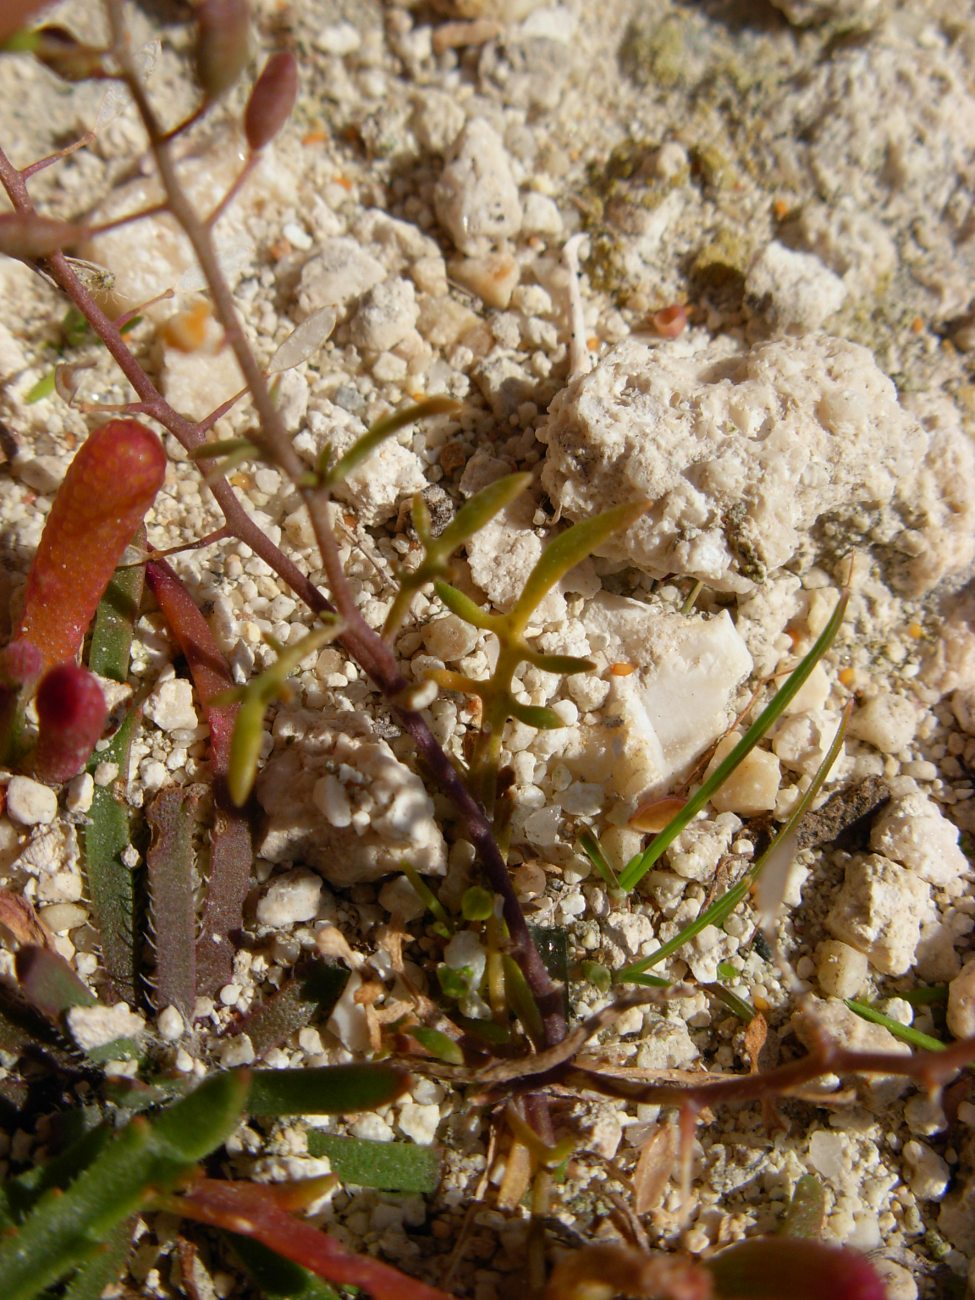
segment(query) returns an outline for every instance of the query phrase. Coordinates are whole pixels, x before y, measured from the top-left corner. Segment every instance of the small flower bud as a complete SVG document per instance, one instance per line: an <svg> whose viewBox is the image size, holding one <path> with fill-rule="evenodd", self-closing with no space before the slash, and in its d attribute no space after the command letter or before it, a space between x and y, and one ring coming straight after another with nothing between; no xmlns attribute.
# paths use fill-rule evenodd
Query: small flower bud
<svg viewBox="0 0 975 1300"><path fill-rule="evenodd" d="M250 19L246 0L201 0L196 12L197 22L196 60L198 78L208 101L217 100L232 87L246 66L250 56Z"/></svg>
<svg viewBox="0 0 975 1300"><path fill-rule="evenodd" d="M244 128L247 141L252 152L258 152L274 139L286 123L293 109L297 97L298 85L297 61L291 52L277 52L269 58L251 92L244 115Z"/></svg>
<svg viewBox="0 0 975 1300"><path fill-rule="evenodd" d="M39 724L39 734L35 757L35 771L42 780L65 781L80 772L101 736L106 721L107 711L104 695L95 677L85 669L72 663L65 663L49 671L40 682L36 701Z"/></svg>

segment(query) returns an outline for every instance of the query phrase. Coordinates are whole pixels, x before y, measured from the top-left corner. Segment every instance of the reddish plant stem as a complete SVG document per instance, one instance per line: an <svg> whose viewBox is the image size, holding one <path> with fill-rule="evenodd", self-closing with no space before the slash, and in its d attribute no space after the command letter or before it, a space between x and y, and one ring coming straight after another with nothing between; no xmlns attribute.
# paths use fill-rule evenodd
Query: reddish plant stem
<svg viewBox="0 0 975 1300"><path fill-rule="evenodd" d="M548 1045L560 1042L566 1032L561 989L552 981L536 948L484 809L473 797L421 714L398 703L408 685L400 671L391 647L364 621L347 582L328 512L329 498L323 489L300 489L313 527L335 608L347 625L340 643L381 690L403 730L410 735L433 780L454 804L493 890L501 896L513 951L539 1006ZM142 119L167 197L166 206L186 234L207 279L217 313L255 405L267 450L293 481L300 480L306 469L289 439L260 368L241 327L231 292L221 272L209 229L200 220L184 194L154 112L128 56L126 35L117 3L109 0L107 6L122 74ZM44 264L47 271L87 320L139 397L142 411L159 422L188 452L206 443L204 428L180 415L158 391L128 347L117 326L99 306L62 253L55 253ZM226 521L228 531L263 560L316 614L334 609L327 598L251 519L226 479L213 471L204 477ZM0 180L16 212L36 213L23 176L0 149Z"/></svg>

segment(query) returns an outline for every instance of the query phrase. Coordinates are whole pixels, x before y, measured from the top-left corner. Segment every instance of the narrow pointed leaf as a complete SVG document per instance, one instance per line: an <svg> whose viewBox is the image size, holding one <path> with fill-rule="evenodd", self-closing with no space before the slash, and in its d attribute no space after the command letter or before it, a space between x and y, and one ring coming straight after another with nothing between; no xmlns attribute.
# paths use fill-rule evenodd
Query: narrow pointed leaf
<svg viewBox="0 0 975 1300"><path fill-rule="evenodd" d="M326 1020L346 985L350 974L344 967L313 959L293 975L273 994L255 1007L233 1025L232 1035L247 1034L257 1057L280 1045L294 1033L315 1020Z"/></svg>
<svg viewBox="0 0 975 1300"><path fill-rule="evenodd" d="M417 421L434 415L454 412L461 409L461 404L453 399L443 396L437 396L394 412L374 423L339 459L324 475L327 485L335 485L340 483L372 454L382 443L405 427Z"/></svg>
<svg viewBox="0 0 975 1300"><path fill-rule="evenodd" d="M511 717L539 730L564 728L566 724L564 719L552 709L542 706L532 706L523 704L515 700L511 700L508 707Z"/></svg>
<svg viewBox="0 0 975 1300"><path fill-rule="evenodd" d="M595 670L596 664L591 660L574 656L532 652L525 655L526 660L535 667L543 671L561 675L571 675Z"/></svg>
<svg viewBox="0 0 975 1300"><path fill-rule="evenodd" d="M28 1003L53 1023L59 1023L64 1013L73 1007L94 1005L96 1000L90 990L85 986L61 955L48 948L30 946L20 948L15 958L15 968L19 986Z"/></svg>
<svg viewBox="0 0 975 1300"><path fill-rule="evenodd" d="M593 518L574 525L554 539L546 548L529 575L521 595L510 617L513 629L521 633L530 621L531 615L550 590L573 568L592 553L612 535L625 529L644 513L647 507L645 501L612 508Z"/></svg>
<svg viewBox="0 0 975 1300"><path fill-rule="evenodd" d="M255 1115L338 1114L373 1109L394 1100L405 1092L409 1085L409 1075L403 1069L388 1065L347 1065L306 1069L296 1068L253 1071L248 1111Z"/></svg>
<svg viewBox="0 0 975 1300"><path fill-rule="evenodd" d="M308 1141L309 1155L329 1157L332 1172L345 1183L393 1191L429 1194L436 1190L440 1176L440 1156L433 1147L403 1142L385 1142L324 1133L320 1130L310 1130Z"/></svg>
<svg viewBox="0 0 975 1300"><path fill-rule="evenodd" d="M431 541L429 551L444 559L465 543L527 488L531 481L531 475L527 473L516 473L501 478L479 491L466 502L439 536Z"/></svg>
<svg viewBox="0 0 975 1300"><path fill-rule="evenodd" d="M471 599L451 585L442 580L435 583L436 593L442 602L451 612L477 628L494 631L497 624L497 617L484 610Z"/></svg>
<svg viewBox="0 0 975 1300"><path fill-rule="evenodd" d="M146 817L153 834L153 841L146 855L151 924L155 939L156 965L153 1002L157 1012L174 1005L189 1023L196 1000L196 906L194 882L195 851L194 838L199 830L204 787L170 787L160 791L146 807Z"/></svg>

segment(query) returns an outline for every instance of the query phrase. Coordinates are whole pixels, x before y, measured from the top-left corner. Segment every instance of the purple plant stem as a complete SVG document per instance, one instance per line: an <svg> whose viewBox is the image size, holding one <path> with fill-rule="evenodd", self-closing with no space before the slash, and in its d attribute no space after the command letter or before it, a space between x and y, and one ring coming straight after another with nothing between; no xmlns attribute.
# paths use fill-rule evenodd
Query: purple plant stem
<svg viewBox="0 0 975 1300"><path fill-rule="evenodd" d="M552 981L536 948L485 811L467 789L452 762L435 739L422 715L396 701L408 684L400 672L391 648L364 621L350 593L328 517L328 494L304 488L303 492L338 611L347 624L340 642L385 695L400 725L413 741L434 782L453 803L493 890L501 896L514 957L520 964L541 1012L547 1043L560 1042L567 1032L560 988ZM306 469L291 445L260 370L240 326L230 291L219 269L209 234L185 199L156 120L133 70L125 76L147 128L171 210L189 239L208 279L218 315L250 390L262 428L282 468L297 479ZM206 440L201 428L175 411L158 391L127 346L122 335L74 273L67 257L57 252L44 261L46 270L88 321L138 395L144 413L159 421L187 451L201 446ZM315 613L334 610L328 599L251 519L224 477L212 472L204 476L233 536L253 550ZM0 149L0 180L17 212L34 213L35 209L22 176Z"/></svg>

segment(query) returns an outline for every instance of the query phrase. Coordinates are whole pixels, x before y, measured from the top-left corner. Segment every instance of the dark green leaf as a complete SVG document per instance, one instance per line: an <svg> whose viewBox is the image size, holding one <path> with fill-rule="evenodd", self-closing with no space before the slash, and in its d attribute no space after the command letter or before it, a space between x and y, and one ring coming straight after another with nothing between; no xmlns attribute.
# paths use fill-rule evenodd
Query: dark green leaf
<svg viewBox="0 0 975 1300"><path fill-rule="evenodd" d="M255 1115L339 1114L373 1109L394 1100L405 1092L409 1085L409 1076L404 1070L390 1065L377 1064L373 1065L348 1065L305 1069L253 1070L248 1110Z"/></svg>
<svg viewBox="0 0 975 1300"><path fill-rule="evenodd" d="M324 1133L318 1130L310 1130L308 1137L308 1150L311 1155L328 1157L333 1173L346 1183L392 1191L419 1193L431 1193L436 1190L440 1176L440 1160L435 1148L410 1143L373 1141Z"/></svg>

